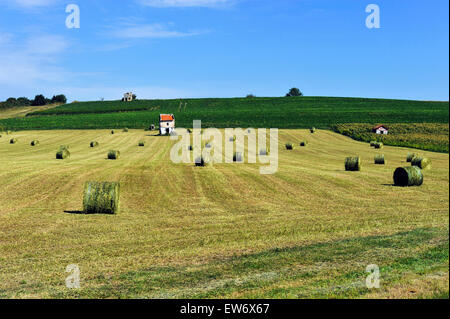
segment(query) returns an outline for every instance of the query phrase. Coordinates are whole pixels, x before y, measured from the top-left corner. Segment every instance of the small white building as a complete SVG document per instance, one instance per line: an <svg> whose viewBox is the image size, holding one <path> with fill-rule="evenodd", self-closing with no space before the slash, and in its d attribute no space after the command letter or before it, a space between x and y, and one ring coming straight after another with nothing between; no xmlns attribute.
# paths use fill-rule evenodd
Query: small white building
<svg viewBox="0 0 450 319"><path fill-rule="evenodd" d="M125 101L129 102L133 101L133 94L132 92L128 92L124 94L123 101Z"/></svg>
<svg viewBox="0 0 450 319"><path fill-rule="evenodd" d="M170 134L174 132L175 132L175 118L173 114L160 114L159 129L159 131L161 135Z"/></svg>
<svg viewBox="0 0 450 319"><path fill-rule="evenodd" d="M380 135L387 135L389 131L388 127L387 127L384 125L378 125L373 128L373 132Z"/></svg>

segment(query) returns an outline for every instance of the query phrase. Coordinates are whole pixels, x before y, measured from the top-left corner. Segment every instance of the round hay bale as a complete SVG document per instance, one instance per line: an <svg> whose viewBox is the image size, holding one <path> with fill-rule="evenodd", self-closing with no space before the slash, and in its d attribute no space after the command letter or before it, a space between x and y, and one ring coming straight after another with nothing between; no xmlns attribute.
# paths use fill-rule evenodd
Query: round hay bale
<svg viewBox="0 0 450 319"><path fill-rule="evenodd" d="M149 129L151 130L149 131L154 131L155 130L155 126L153 123L152 125L150 125Z"/></svg>
<svg viewBox="0 0 450 319"><path fill-rule="evenodd" d="M33 147L38 145L41 143L37 140L33 140L31 143L31 147L32 145Z"/></svg>
<svg viewBox="0 0 450 319"><path fill-rule="evenodd" d="M232 142L236 141L236 137L234 136L232 137L231 138L230 136L229 141Z"/></svg>
<svg viewBox="0 0 450 319"><path fill-rule="evenodd" d="M128 128L124 128L123 131L124 132L129 132L129 129Z"/></svg>
<svg viewBox="0 0 450 319"><path fill-rule="evenodd" d="M235 152L233 155L233 162L235 162L242 163L243 161L243 157L242 153L238 152Z"/></svg>
<svg viewBox="0 0 450 319"><path fill-rule="evenodd" d="M313 135L316 131L316 128L314 127L313 126L310 130L310 131Z"/></svg>
<svg viewBox="0 0 450 319"><path fill-rule="evenodd" d="M212 148L212 144L210 143L206 143L205 146L207 148Z"/></svg>
<svg viewBox="0 0 450 319"><path fill-rule="evenodd" d="M114 130L111 130L111 133L112 135L116 133L115 132Z"/></svg>
<svg viewBox="0 0 450 319"><path fill-rule="evenodd" d="M431 160L427 158L417 156L412 158L411 163L412 166L416 166L423 170L427 169L431 169Z"/></svg>
<svg viewBox="0 0 450 319"><path fill-rule="evenodd" d="M83 207L84 213L89 214L115 214L119 212L119 206L120 202L119 199L120 187L119 183L107 182L86 182L84 186Z"/></svg>
<svg viewBox="0 0 450 319"><path fill-rule="evenodd" d="M261 156L268 155L268 153L266 149L261 149L259 153Z"/></svg>
<svg viewBox="0 0 450 319"><path fill-rule="evenodd" d="M108 153L108 159L113 160L115 160L119 159L120 155L120 151L116 150L110 150Z"/></svg>
<svg viewBox="0 0 450 319"><path fill-rule="evenodd" d="M376 150L377 149L382 149L384 146L385 145L381 142L376 142L374 146Z"/></svg>
<svg viewBox="0 0 450 319"><path fill-rule="evenodd" d="M192 133L192 130L191 129L187 129L187 133L190 134Z"/></svg>
<svg viewBox="0 0 450 319"><path fill-rule="evenodd" d="M10 140L10 144L15 144L19 141L18 140L17 138L13 138L11 139Z"/></svg>
<svg viewBox="0 0 450 319"><path fill-rule="evenodd" d="M140 141L138 144L139 147L144 147L145 145L145 141Z"/></svg>
<svg viewBox="0 0 450 319"><path fill-rule="evenodd" d="M199 167L203 167L208 166L211 164L211 160L209 158L202 156L195 159L195 166Z"/></svg>
<svg viewBox="0 0 450 319"><path fill-rule="evenodd" d="M383 154L377 154L376 156L375 154L374 160L375 164L381 165L385 165L386 163L385 159L385 155Z"/></svg>
<svg viewBox="0 0 450 319"><path fill-rule="evenodd" d="M395 185L404 187L409 186L421 186L423 183L423 175L421 169L417 166L411 166L409 167L400 167L396 169L393 176L394 182Z"/></svg>
<svg viewBox="0 0 450 319"><path fill-rule="evenodd" d="M193 146L191 145L189 145L188 148L189 151L193 151Z"/></svg>
<svg viewBox="0 0 450 319"><path fill-rule="evenodd" d="M301 147L306 147L308 143L306 142L308 141L301 141L300 144Z"/></svg>
<svg viewBox="0 0 450 319"><path fill-rule="evenodd" d="M347 157L345 163L345 170L348 171L360 171L362 166L361 159L358 157Z"/></svg>
<svg viewBox="0 0 450 319"><path fill-rule="evenodd" d="M8 130L6 133L7 135L11 135L12 132Z"/></svg>
<svg viewBox="0 0 450 319"><path fill-rule="evenodd" d="M93 141L90 143L90 147L92 148L96 148L95 147L99 146L99 143L97 141Z"/></svg>
<svg viewBox="0 0 450 319"><path fill-rule="evenodd" d="M376 141L371 141L370 144L371 147L375 147L375 144L378 142Z"/></svg>
<svg viewBox="0 0 450 319"><path fill-rule="evenodd" d="M412 159L417 156L419 155L415 153L408 153L406 159L407 162L410 163L411 163Z"/></svg>
<svg viewBox="0 0 450 319"><path fill-rule="evenodd" d="M286 143L285 146L287 150L293 150L294 149L294 145L291 143Z"/></svg>
<svg viewBox="0 0 450 319"><path fill-rule="evenodd" d="M68 149L60 149L56 154L56 159L58 159L62 160L66 159L70 157L70 153Z"/></svg>

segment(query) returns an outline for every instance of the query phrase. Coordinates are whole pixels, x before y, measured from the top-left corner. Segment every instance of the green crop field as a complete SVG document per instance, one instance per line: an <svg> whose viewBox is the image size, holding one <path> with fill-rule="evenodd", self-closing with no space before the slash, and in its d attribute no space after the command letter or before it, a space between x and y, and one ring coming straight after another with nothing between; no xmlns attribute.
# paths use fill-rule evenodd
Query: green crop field
<svg viewBox="0 0 450 319"><path fill-rule="evenodd" d="M274 175L259 175L259 164L216 164L206 167L197 167L193 164L175 164L170 159L170 150L176 141L141 130L118 131L113 136L109 130L16 131L0 140L0 298L449 298L449 154L421 151L421 155L431 158L433 169L424 171L424 184L419 187L394 187L392 176L396 167L411 165L405 161L409 148L386 146L381 150L327 130L319 130L313 135L307 130L279 130L279 169ZM86 181L107 181L120 183L120 211L115 215L82 215L83 186ZM366 266L376 263L380 270L380 289L366 288ZM73 264L80 268L80 289L66 289L66 267ZM344 171L345 157L356 155L362 158L362 170L357 173ZM62 144L69 146L71 158L56 161L55 154ZM107 152L112 149L121 151L119 160L107 160ZM375 154L385 154L387 165L374 165ZM289 152L283 145L289 142L298 147ZM100 143L95 149L88 146L92 140ZM40 140L39 146L30 147L31 140ZM308 141L306 148L297 146L303 140ZM9 138L17 138L17 144L9 144ZM145 147L138 147L139 141L145 141Z"/></svg>
<svg viewBox="0 0 450 319"><path fill-rule="evenodd" d="M273 98L190 99L176 100L139 100L131 102L111 101L74 103L39 112L31 112L26 118L0 119L0 126L10 130L61 129L99 129L128 127L133 128L144 128L153 123L157 125L159 113L172 113L176 115L177 127L192 127L192 120L202 120L203 126L222 128L228 127L307 128L314 126L318 128L330 128L333 124L346 123L449 123L449 102L435 102L353 98L313 97L280 97Z"/></svg>

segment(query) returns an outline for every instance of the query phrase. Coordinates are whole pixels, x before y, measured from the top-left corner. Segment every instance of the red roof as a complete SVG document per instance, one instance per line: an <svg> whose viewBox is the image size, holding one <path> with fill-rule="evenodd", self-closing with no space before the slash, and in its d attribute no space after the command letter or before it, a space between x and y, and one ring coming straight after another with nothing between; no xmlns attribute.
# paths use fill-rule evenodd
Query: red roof
<svg viewBox="0 0 450 319"><path fill-rule="evenodd" d="M160 117L160 121L172 121L174 120L174 116L172 115L165 114L161 114Z"/></svg>
<svg viewBox="0 0 450 319"><path fill-rule="evenodd" d="M376 130L382 127L386 129L388 129L388 127L385 127L387 126L380 124L382 125L378 125L373 128L373 130Z"/></svg>

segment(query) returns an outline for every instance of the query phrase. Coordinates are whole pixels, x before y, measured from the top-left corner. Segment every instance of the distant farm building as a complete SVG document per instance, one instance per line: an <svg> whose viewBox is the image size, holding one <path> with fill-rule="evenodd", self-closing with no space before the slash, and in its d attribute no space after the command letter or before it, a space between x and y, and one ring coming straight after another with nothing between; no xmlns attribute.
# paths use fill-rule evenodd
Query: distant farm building
<svg viewBox="0 0 450 319"><path fill-rule="evenodd" d="M388 127L387 127L384 125L378 125L374 127L373 130L374 133L382 135L387 135L389 131Z"/></svg>
<svg viewBox="0 0 450 319"><path fill-rule="evenodd" d="M175 131L175 118L173 114L160 114L160 118L159 129L161 135L174 133L173 132Z"/></svg>
<svg viewBox="0 0 450 319"><path fill-rule="evenodd" d="M133 93L131 92L127 92L126 94L125 92L123 99L121 100L129 102L133 101Z"/></svg>

